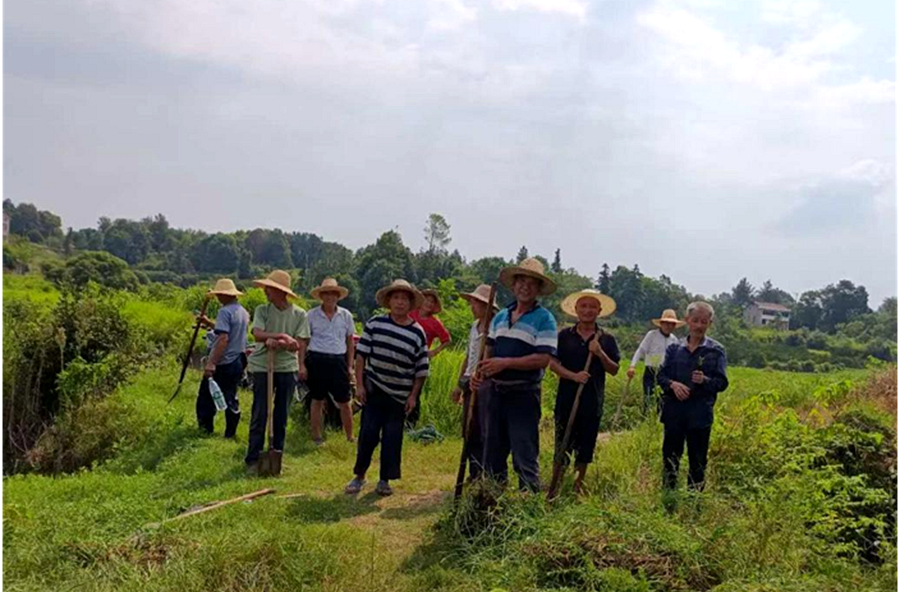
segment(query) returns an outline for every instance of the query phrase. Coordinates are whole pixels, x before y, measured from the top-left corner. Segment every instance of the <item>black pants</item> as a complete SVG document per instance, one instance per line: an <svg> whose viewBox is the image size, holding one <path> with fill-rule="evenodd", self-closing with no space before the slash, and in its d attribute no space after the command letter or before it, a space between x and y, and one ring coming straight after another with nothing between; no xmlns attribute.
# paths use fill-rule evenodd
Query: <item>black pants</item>
<svg viewBox="0 0 900 592"><path fill-rule="evenodd" d="M485 459L485 437L484 428L486 424L486 406L482 397L478 395L474 402L469 430L467 457L469 480L472 481L482 476ZM472 394L467 384L463 390L463 433L465 430L466 413Z"/></svg>
<svg viewBox="0 0 900 592"><path fill-rule="evenodd" d="M350 385L346 355L334 355L315 352L309 352L306 359L309 376L306 383L309 388L309 395L312 400L322 401L327 399L329 394L336 403L347 403L350 399Z"/></svg>
<svg viewBox="0 0 900 592"><path fill-rule="evenodd" d="M582 393L567 448L563 457L563 462L568 464L570 455L574 452L576 464L587 464L592 462L602 413L602 401L593 390L585 388ZM554 413L555 425L555 453L557 457L562 453L561 449L566 428L574 401L574 392L559 391L557 395L557 399Z"/></svg>
<svg viewBox="0 0 900 592"><path fill-rule="evenodd" d="M353 470L355 475L364 475L370 467L374 451L380 442L381 446L380 461L380 479L387 481L401 478L401 458L405 413L405 405L367 380L366 385L366 402L362 409L361 424L358 438L357 459Z"/></svg>
<svg viewBox="0 0 900 592"><path fill-rule="evenodd" d="M225 438L234 437L241 415L239 401L237 395L238 386L243 375L244 366L240 357L229 363L217 365L213 375L213 379L221 389L227 406L225 413ZM196 404L196 414L199 428L207 433L212 434L214 430L214 418L217 411L209 389L209 381L206 377L201 381Z"/></svg>
<svg viewBox="0 0 900 592"><path fill-rule="evenodd" d="M249 431L248 451L244 461L248 464L257 462L265 444L268 415L267 388L267 372L254 372L253 377L253 401ZM283 450L284 446L289 406L296 383L296 372L274 372L274 381L273 441L269 442L269 449Z"/></svg>
<svg viewBox="0 0 900 592"><path fill-rule="evenodd" d="M540 394L540 385L512 388L500 386L489 379L481 386L482 390L488 390L487 397L488 414L486 448L488 463L486 467L490 475L502 483L508 482L508 456L512 453L514 469L519 478L519 490L540 491L540 482L538 458L539 452L539 423L541 415ZM479 397L483 396L480 390Z"/></svg>
<svg viewBox="0 0 900 592"><path fill-rule="evenodd" d="M663 459L664 487L673 490L676 486L680 461L683 454L685 441L687 445L689 468L687 483L689 488L701 491L704 486L705 474L711 430L711 427L695 429L690 429L680 426L666 425L664 429L663 450Z"/></svg>
<svg viewBox="0 0 900 592"><path fill-rule="evenodd" d="M655 408L658 417L661 409L661 403L660 398L656 396L657 384L657 368L645 367L642 379L643 385L643 395L642 413L645 417L650 409Z"/></svg>

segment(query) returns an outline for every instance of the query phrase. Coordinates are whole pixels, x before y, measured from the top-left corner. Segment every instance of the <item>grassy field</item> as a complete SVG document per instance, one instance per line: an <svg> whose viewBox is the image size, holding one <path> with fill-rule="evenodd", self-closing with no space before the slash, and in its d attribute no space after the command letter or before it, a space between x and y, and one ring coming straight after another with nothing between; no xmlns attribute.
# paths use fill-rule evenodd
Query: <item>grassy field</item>
<svg viewBox="0 0 900 592"><path fill-rule="evenodd" d="M404 442L403 479L396 483L394 497L378 499L370 486L355 500L340 493L351 473L355 449L334 432L322 448L313 448L298 408L293 409L281 478L248 480L243 473L249 393L240 394L245 416L236 441L200 436L193 425L193 397L199 376L194 372L176 402L164 405L178 374L174 367L149 369L112 396L125 401L134 436L123 440L114 459L92 470L61 477L17 476L4 479L3 576L7 590L433 590L816 590L893 590L896 586L896 561L864 562L814 530L828 527L809 517L811 511L832 512L827 496L806 481L819 473L782 469L792 450L825 430L844 405L867 409L886 426L893 421L884 403L853 395L868 373L796 374L732 368L732 387L721 398L711 453L709 488L701 499L685 496L671 515L663 509L658 485L660 425L639 419L636 380L631 386L620 433L601 435L596 460L588 475L589 497L578 501L566 489L560 502L549 507L541 498L506 494L489 514L448 511L460 446L458 437L427 445ZM439 356L424 399L423 423L432 422L449 437L457 432L459 410L447 400L462 354L450 352ZM265 488L274 487L277 494L155 527L150 526L196 506ZM609 383L605 418L611 417L625 382L618 376ZM551 448L546 413L542 445L542 474L549 477ZM544 391L545 408L552 406L552 391Z"/></svg>

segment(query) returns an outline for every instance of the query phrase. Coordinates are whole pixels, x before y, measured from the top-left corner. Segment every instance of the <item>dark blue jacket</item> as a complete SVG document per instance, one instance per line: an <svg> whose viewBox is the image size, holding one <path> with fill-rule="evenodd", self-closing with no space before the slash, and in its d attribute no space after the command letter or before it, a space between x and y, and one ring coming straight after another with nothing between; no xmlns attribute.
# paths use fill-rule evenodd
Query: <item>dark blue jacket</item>
<svg viewBox="0 0 900 592"><path fill-rule="evenodd" d="M687 346L687 337L669 346L666 351L665 359L657 375L657 382L663 390L663 405L661 420L665 425L685 429L697 429L710 427L713 422L713 409L718 393L724 391L728 386L726 353L722 345L711 338L705 337L699 347L691 353ZM679 401L670 387L672 381L680 382L691 388L691 395L686 401ZM690 378L694 370L702 370L707 380L702 384L694 384Z"/></svg>

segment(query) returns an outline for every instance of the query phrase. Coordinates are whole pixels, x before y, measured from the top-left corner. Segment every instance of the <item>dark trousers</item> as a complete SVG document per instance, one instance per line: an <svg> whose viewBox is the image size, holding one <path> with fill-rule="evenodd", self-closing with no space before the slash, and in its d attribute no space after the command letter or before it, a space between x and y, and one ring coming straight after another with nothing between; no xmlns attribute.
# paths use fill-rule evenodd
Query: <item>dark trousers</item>
<svg viewBox="0 0 900 592"><path fill-rule="evenodd" d="M566 429L574 402L574 392L558 392L554 414L555 424L555 458L562 456L562 463L568 465L570 455L574 453L576 464L587 464L592 463L602 414L602 401L592 389L584 388L579 401L579 405L572 428L567 448L564 452L561 450Z"/></svg>
<svg viewBox="0 0 900 592"><path fill-rule="evenodd" d="M470 482L482 476L485 459L484 453L485 449L485 411L486 407L480 393L475 399L473 406L467 444L467 460ZM466 414L472 394L467 384L463 390L463 422L465 422ZM465 423L463 423L463 432L465 432Z"/></svg>
<svg viewBox="0 0 900 592"><path fill-rule="evenodd" d="M254 372L253 377L253 401L249 431L248 451L244 461L248 464L256 463L263 449L267 435L268 408L267 393L267 372ZM269 449L283 450L284 446L289 406L296 383L296 372L274 372L274 390L273 439L269 443Z"/></svg>
<svg viewBox="0 0 900 592"><path fill-rule="evenodd" d="M676 486L679 467L685 444L687 444L689 467L687 483L689 488L701 491L704 486L705 474L711 430L711 427L695 429L689 429L679 426L666 425L664 429L663 450L664 478L664 487L673 490Z"/></svg>
<svg viewBox="0 0 900 592"><path fill-rule="evenodd" d="M540 483L538 457L539 453L539 423L541 415L540 396L540 386L532 386L513 388L499 385L489 379L481 388L490 391L487 395L488 415L486 450L488 474L502 483L508 482L508 456L512 453L514 469L519 478L519 490L536 492L540 490Z"/></svg>
<svg viewBox="0 0 900 592"><path fill-rule="evenodd" d="M657 385L657 368L645 367L642 379L643 385L643 394L642 413L645 417L649 410L656 408L657 417L661 410L661 403L660 398L656 395Z"/></svg>
<svg viewBox="0 0 900 592"><path fill-rule="evenodd" d="M401 478L401 458L405 413L405 405L367 380L366 389L366 402L362 409L361 424L358 438L357 459L353 470L355 475L364 475L370 467L374 451L380 442L381 446L380 461L380 479L387 481Z"/></svg>
<svg viewBox="0 0 900 592"><path fill-rule="evenodd" d="M230 363L217 365L213 375L213 379L221 389L227 406L225 413L226 426L224 434L226 438L234 437L241 415L239 401L237 395L238 386L243 375L244 365L239 357ZM196 414L199 428L207 433L212 434L214 430L214 418L217 411L210 392L208 379L204 378L201 382L196 403Z"/></svg>

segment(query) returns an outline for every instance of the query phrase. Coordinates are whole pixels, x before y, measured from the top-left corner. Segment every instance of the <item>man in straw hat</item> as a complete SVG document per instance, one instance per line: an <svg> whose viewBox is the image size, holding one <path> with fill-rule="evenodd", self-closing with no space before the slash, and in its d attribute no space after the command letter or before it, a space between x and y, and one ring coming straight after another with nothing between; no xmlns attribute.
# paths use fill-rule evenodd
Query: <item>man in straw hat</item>
<svg viewBox="0 0 900 592"><path fill-rule="evenodd" d="M283 451L289 406L292 393L298 380L305 381L307 377L305 361L306 344L311 335L306 311L287 300L298 296L291 290L291 277L286 271L276 270L263 279L253 281L254 285L263 288L268 302L257 307L253 315L252 332L254 339L266 347L257 347L249 357L248 369L253 376L253 404L251 416L248 450L245 460L248 474L258 474L258 460L265 442L268 415L267 394L267 350L275 350L274 374L273 449Z"/></svg>
<svg viewBox="0 0 900 592"><path fill-rule="evenodd" d="M709 443L713 421L713 409L718 394L728 387L726 352L721 344L705 335L714 319L714 308L706 302L698 301L688 305L686 316L689 334L686 338L668 347L657 377L658 383L663 390L661 421L664 425L663 454L664 487L668 490L675 489L680 461L686 442L689 462L688 487L698 491L703 490Z"/></svg>
<svg viewBox="0 0 900 592"><path fill-rule="evenodd" d="M481 284L472 293L461 293L460 296L469 302L472 313L475 319L470 328L465 358L460 370L457 387L452 391L451 396L454 402L458 404L462 403L463 409L468 409L469 402L472 392L470 382L477 366L481 340L484 334L480 332L482 322L488 311L491 287L486 284ZM484 446L484 402L476 397L472 411L472 416L469 435L469 453L468 457L469 475L471 481L482 475ZM498 307L494 305L495 312Z"/></svg>
<svg viewBox="0 0 900 592"><path fill-rule="evenodd" d="M216 297L221 306L212 325L214 337L203 375L196 404L196 412L198 424L201 430L211 434L214 429L214 418L217 411L209 389L209 380L213 379L222 391L227 406L225 412L226 425L224 434L226 438L234 438L240 418L240 409L236 391L244 371L247 339L247 331L250 320L249 314L238 302L237 298L242 295L231 279L224 278L218 280L212 290L207 293Z"/></svg>
<svg viewBox="0 0 900 592"><path fill-rule="evenodd" d="M561 304L561 308L567 315L577 318L577 324L559 331L557 353L550 363L550 368L560 377L554 413L556 453L568 461L568 454L575 453L575 492L581 494L587 466L592 460L602 415L606 374L617 375L619 368L620 353L615 338L597 325L597 317L607 317L615 311L616 304L613 299L595 290L587 289L568 295ZM560 450L577 391L580 384L584 384L566 451ZM590 355L592 359L588 371L583 370Z"/></svg>
<svg viewBox="0 0 900 592"><path fill-rule="evenodd" d="M488 474L504 484L508 481L507 461L511 451L520 490L540 491L538 457L539 451L540 389L543 372L556 352L557 342L557 328L554 316L537 302L538 296L552 294L557 286L544 272L543 265L535 258L527 258L518 264L501 270L499 280L511 290L517 300L499 311L492 321L488 338L489 351L485 360L480 363L471 381L472 387L481 389L478 396L487 402L487 432L486 453Z"/></svg>
<svg viewBox="0 0 900 592"><path fill-rule="evenodd" d="M332 278L325 278L320 285L310 292L313 297L321 302L320 306L311 309L308 314L311 335L307 355L308 378L307 383L312 401L310 409L310 424L313 441L319 446L323 441L322 430L324 405L329 393L339 408L342 425L348 441L353 441L353 413L350 405L351 389L351 374L355 352L354 337L355 329L352 313L336 304L348 295L349 291Z"/></svg>
<svg viewBox="0 0 900 592"><path fill-rule="evenodd" d="M678 320L676 312L672 309L665 309L660 318L651 320L658 329L649 331L644 337L632 358L631 363L627 371L628 378L633 378L637 363L643 359L645 364L643 376L643 389L644 395L642 407L642 411L645 416L654 398L658 370L664 359L666 349L671 345L678 342L678 338L673 334L674 330L684 325L684 321ZM659 412L659 401L657 400L657 412Z"/></svg>
<svg viewBox="0 0 900 592"><path fill-rule="evenodd" d="M425 332L429 358L435 357L451 343L451 336L441 321L436 315L442 311L442 304L439 293L432 289L421 290L423 301L421 307L411 312L410 317L418 323ZM421 404L421 396L416 400L416 406L407 419L407 425L415 426L420 416ZM435 349L431 348L436 339L441 342Z"/></svg>
<svg viewBox="0 0 900 592"><path fill-rule="evenodd" d="M367 321L357 347L356 373L358 398L363 405L354 476L345 489L346 494L357 494L367 482L365 478L376 446L381 442L380 473L376 493L383 496L391 495L392 491L389 481L401 478L401 456L405 416L414 409L429 370L426 339L423 329L408 314L422 305L423 296L417 289L405 280L399 279L376 292L376 301L380 306L389 310L389 314L373 317Z"/></svg>

